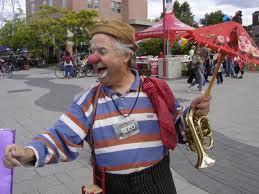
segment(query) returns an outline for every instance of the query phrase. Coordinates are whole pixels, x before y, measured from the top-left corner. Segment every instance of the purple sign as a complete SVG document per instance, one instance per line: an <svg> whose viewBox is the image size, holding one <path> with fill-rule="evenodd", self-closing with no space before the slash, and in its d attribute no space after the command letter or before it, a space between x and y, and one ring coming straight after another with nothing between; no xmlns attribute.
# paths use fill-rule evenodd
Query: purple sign
<svg viewBox="0 0 259 194"><path fill-rule="evenodd" d="M12 194L13 175L13 170L5 168L3 165L4 150L5 146L9 144L13 144L15 141L15 132L14 130L6 129L0 129L0 194Z"/></svg>

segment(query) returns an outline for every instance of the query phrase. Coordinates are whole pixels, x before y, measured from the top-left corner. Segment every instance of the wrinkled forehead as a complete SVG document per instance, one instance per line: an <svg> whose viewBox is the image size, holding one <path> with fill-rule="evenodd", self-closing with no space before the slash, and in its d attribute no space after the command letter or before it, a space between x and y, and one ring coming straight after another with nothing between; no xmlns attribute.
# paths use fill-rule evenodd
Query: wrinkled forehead
<svg viewBox="0 0 259 194"><path fill-rule="evenodd" d="M106 48L115 48L115 40L112 36L104 34L95 34L92 38L90 42L90 46L92 49L95 48L103 47Z"/></svg>

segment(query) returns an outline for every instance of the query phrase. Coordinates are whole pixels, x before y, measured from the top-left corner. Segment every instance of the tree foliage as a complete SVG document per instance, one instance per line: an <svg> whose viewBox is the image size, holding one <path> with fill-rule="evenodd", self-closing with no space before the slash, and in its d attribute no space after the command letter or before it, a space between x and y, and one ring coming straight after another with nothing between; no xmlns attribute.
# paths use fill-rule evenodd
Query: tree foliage
<svg viewBox="0 0 259 194"><path fill-rule="evenodd" d="M184 3L180 4L178 0L175 0L173 6L173 11L177 19L178 19L184 23L191 26L196 27L198 26L197 22L194 21L194 16L192 12L191 13L191 8L188 2L185 1ZM160 17L154 19L154 20L152 21L157 22L163 18L163 11L160 15Z"/></svg>
<svg viewBox="0 0 259 194"><path fill-rule="evenodd" d="M196 27L197 23L194 20L194 16L192 12L191 13L191 8L188 2L184 1L181 5L178 0L176 0L173 5L175 16L181 21L186 24L191 26Z"/></svg>
<svg viewBox="0 0 259 194"><path fill-rule="evenodd" d="M200 23L205 26L210 25L217 24L223 22L223 18L225 14L220 10L217 11L209 13L206 13L204 18L200 19Z"/></svg>
<svg viewBox="0 0 259 194"><path fill-rule="evenodd" d="M19 12L15 14L13 19L11 20L4 20L4 25L0 30L0 44L15 48L21 48L25 43L26 45L26 40L21 38L26 31L26 25L25 18L22 16L24 15L22 10L20 9L19 8Z"/></svg>
<svg viewBox="0 0 259 194"><path fill-rule="evenodd" d="M163 50L163 44L162 39L158 38L152 38L150 39L146 39L140 42L139 45L140 48L138 52L138 55L152 55L156 56L160 54L158 53Z"/></svg>
<svg viewBox="0 0 259 194"><path fill-rule="evenodd" d="M151 39L146 39L140 42L139 44L140 48L137 54L140 56L141 55L149 55L158 56L163 49L163 40L159 38L149 38ZM170 44L173 56L174 55L188 55L188 53L191 47L191 43L189 42L185 45L183 46L178 44L178 42L173 43L175 44Z"/></svg>
<svg viewBox="0 0 259 194"><path fill-rule="evenodd" d="M25 47L32 51L41 51L45 48L52 47L57 48L62 45L65 45L67 41L73 42L75 46L83 44L87 44L89 41L89 28L95 24L95 19L98 15L97 11L87 10L83 10L76 12L71 10L52 7L46 5L42 5L39 12L35 15L28 17L26 20L19 15L12 20L6 22L2 29L0 31L1 43L13 48L18 48Z"/></svg>

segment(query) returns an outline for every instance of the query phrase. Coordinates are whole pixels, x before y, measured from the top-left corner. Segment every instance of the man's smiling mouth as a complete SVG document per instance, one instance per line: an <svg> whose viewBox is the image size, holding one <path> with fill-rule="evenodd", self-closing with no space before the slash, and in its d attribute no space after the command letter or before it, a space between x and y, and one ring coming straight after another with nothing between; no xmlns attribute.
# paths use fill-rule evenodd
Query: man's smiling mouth
<svg viewBox="0 0 259 194"><path fill-rule="evenodd" d="M98 79L102 79L107 75L108 71L107 72L107 67L97 67L98 77Z"/></svg>

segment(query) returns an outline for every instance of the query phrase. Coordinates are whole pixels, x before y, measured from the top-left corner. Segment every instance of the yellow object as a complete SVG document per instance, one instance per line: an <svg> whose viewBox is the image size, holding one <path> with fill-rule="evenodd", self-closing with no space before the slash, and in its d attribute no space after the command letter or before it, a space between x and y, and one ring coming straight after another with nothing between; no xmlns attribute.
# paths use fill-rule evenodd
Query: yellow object
<svg viewBox="0 0 259 194"><path fill-rule="evenodd" d="M85 192L86 190L87 194L94 193L94 194L98 194L102 192L102 190L99 186L95 185L92 185L85 187Z"/></svg>
<svg viewBox="0 0 259 194"><path fill-rule="evenodd" d="M188 40L182 37L180 38L181 40L181 44L182 42L181 46L185 46L187 44Z"/></svg>

